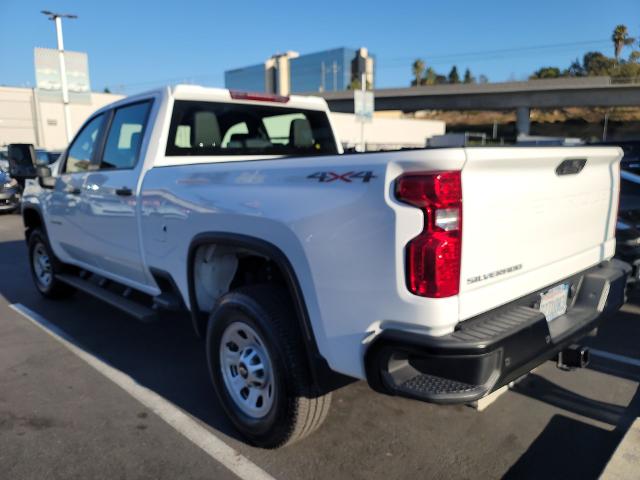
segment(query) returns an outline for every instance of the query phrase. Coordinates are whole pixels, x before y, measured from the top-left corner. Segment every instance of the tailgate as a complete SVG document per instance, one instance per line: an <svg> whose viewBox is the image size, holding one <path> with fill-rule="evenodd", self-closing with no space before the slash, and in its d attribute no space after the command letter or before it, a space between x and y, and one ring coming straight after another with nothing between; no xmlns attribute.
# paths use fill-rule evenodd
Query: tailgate
<svg viewBox="0 0 640 480"><path fill-rule="evenodd" d="M460 296L460 319L463 320L545 287L590 267L612 256L615 248L615 229L619 183L619 162L622 152L617 148L603 147L553 148L536 147L532 148L466 148L467 160L462 172L463 204L463 233Z"/></svg>

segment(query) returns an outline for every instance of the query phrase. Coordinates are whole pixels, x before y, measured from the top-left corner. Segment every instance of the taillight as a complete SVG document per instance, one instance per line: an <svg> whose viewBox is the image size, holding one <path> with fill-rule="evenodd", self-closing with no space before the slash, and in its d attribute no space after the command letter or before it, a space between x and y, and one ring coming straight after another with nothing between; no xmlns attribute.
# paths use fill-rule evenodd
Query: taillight
<svg viewBox="0 0 640 480"><path fill-rule="evenodd" d="M419 296L439 298L458 295L460 280L462 227L462 199L461 176L459 170L424 174L407 174L400 177L396 184L396 199L422 209L424 216L424 227L422 232L408 243L406 250L407 284L410 291Z"/></svg>
<svg viewBox="0 0 640 480"><path fill-rule="evenodd" d="M264 93L258 92L248 92L242 91L230 90L230 95L232 99L243 100L262 101L269 102L286 103L289 101L289 97L275 94Z"/></svg>

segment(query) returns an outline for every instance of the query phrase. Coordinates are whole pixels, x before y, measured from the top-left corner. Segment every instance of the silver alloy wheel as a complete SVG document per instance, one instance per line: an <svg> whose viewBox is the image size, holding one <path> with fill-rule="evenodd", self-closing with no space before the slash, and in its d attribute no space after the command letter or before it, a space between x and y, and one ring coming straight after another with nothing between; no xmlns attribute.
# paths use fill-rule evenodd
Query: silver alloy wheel
<svg viewBox="0 0 640 480"><path fill-rule="evenodd" d="M238 408L245 414L255 419L263 418L268 414L274 402L275 389L272 362L265 344L255 330L242 321L235 321L228 325L222 335L219 352L221 373L227 390Z"/></svg>
<svg viewBox="0 0 640 480"><path fill-rule="evenodd" d="M42 288L46 289L50 286L53 276L52 268L50 259L45 246L41 243L37 243L35 246L33 251L32 262L37 281Z"/></svg>

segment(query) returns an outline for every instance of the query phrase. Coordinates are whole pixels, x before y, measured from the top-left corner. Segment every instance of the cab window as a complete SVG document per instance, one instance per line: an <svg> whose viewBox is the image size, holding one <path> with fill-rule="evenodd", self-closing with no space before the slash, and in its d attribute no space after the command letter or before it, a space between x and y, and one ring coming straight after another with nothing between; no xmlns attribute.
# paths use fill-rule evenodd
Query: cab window
<svg viewBox="0 0 640 480"><path fill-rule="evenodd" d="M260 104L226 103L190 101L177 100L174 105L166 152L167 156L217 155L291 155L300 156L337 154L337 147L327 115L324 111L300 109L268 103Z"/></svg>
<svg viewBox="0 0 640 480"><path fill-rule="evenodd" d="M140 153L140 149L146 123L151 105L151 101L147 101L121 107L116 109L113 118L106 141L102 160L100 164L100 169L125 169L132 168L136 165Z"/></svg>
<svg viewBox="0 0 640 480"><path fill-rule="evenodd" d="M84 127L76 137L69 149L66 163L64 169L64 173L71 173L84 172L88 170L93 155L99 139L99 134L105 118L105 114L100 114L91 120Z"/></svg>

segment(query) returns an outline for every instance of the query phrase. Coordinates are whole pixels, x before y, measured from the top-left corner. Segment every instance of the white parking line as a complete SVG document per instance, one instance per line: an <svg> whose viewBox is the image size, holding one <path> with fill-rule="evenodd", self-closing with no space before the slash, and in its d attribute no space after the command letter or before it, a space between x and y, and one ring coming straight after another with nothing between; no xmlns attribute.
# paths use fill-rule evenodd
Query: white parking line
<svg viewBox="0 0 640 480"><path fill-rule="evenodd" d="M608 352L595 349L590 349L590 353L591 355L603 358L638 367L640 367L640 359L638 359Z"/></svg>
<svg viewBox="0 0 640 480"><path fill-rule="evenodd" d="M274 478L201 425L193 418L153 391L139 384L129 376L109 365L75 345L73 338L38 314L23 305L18 303L9 305L13 310L19 313L65 346L72 352L151 410L177 431L203 450L211 457L242 479L274 480Z"/></svg>

